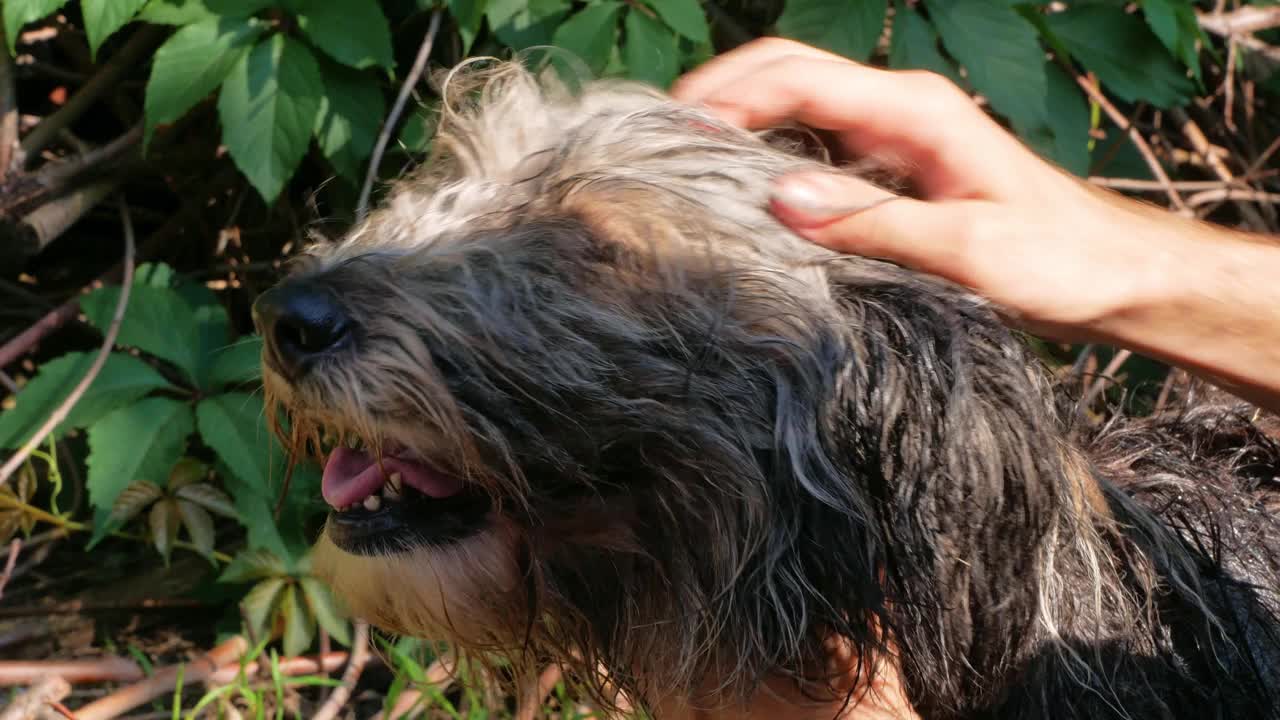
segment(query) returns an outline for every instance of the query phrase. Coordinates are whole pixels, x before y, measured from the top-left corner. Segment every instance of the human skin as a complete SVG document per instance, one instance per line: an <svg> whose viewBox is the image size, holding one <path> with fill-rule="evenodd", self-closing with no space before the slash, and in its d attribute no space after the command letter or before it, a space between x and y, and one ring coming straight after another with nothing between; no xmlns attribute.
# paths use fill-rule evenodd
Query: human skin
<svg viewBox="0 0 1280 720"><path fill-rule="evenodd" d="M762 129L793 121L828 133L849 157L873 158L909 178L914 196L898 195L845 174L804 174L782 177L775 186L771 207L777 217L803 237L835 250L886 259L965 285L990 301L1009 322L1050 338L1117 345L1181 367L1265 408L1280 411L1280 245L1275 237L1243 233L1188 219L1087 183L1045 161L1000 126L952 82L932 72L880 70L789 40L765 37L717 57L680 78L671 92L677 100L703 105L727 121L749 129Z"/></svg>

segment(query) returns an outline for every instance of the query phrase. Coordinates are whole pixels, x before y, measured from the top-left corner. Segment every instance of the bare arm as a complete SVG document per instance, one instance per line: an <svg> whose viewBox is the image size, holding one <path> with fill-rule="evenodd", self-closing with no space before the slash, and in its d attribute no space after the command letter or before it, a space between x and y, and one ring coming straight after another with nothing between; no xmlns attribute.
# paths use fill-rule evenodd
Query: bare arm
<svg viewBox="0 0 1280 720"><path fill-rule="evenodd" d="M833 132L848 151L899 166L918 187L920 199L897 196L842 174L783 177L774 190L773 211L799 234L833 249L889 259L970 287L996 304L1013 323L1062 340L1102 342L1127 347L1199 374L1259 405L1280 411L1280 245L1275 238L1240 233L1183 218L1086 183L1045 162L988 117L960 89L933 73L878 70L790 41L765 38L723 55L683 77L672 92L678 99L705 104L727 120L754 129L792 120Z"/></svg>

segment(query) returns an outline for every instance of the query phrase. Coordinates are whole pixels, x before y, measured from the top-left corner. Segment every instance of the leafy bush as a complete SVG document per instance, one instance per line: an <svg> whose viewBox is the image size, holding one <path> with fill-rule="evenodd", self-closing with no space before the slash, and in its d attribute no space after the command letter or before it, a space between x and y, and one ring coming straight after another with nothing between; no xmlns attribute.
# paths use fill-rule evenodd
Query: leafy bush
<svg viewBox="0 0 1280 720"><path fill-rule="evenodd" d="M1110 127L1077 84L1077 72L1093 73L1106 94L1125 106L1179 107L1204 90L1200 50L1208 43L1190 0L1141 0L1136 10L1119 3L1077 3L1050 13L1046 3L999 0L796 0L721 5L693 0L448 0L437 61L473 54L504 54L548 43L573 51L594 74L635 78L662 87L719 50L753 35L776 32L859 60L937 71L984 98L992 111L1033 147L1074 173L1111 172L1147 176L1126 144L1099 153L1098 134ZM90 545L139 525L166 564L174 551L195 551L221 568L222 582L245 585L244 614L255 637L281 637L287 654L310 648L318 626L344 643L349 635L327 592L308 573L308 545L324 515L315 466L298 465L285 489L288 457L263 424L257 338L235 334L225 299L161 262L139 267L117 346L91 388L53 435L54 442L79 429L88 434L87 489L93 517L84 525L57 511L55 487L51 514L32 513L35 477L30 467L0 495L0 534L30 533L39 520L92 531ZM162 26L168 35L150 57L143 96L144 146L214 97L221 145L269 210L284 196L306 158L315 150L349 192L360 185L392 97L407 70L403 50L417 47L418 36L397 47L395 29L437 8L421 0L4 0L3 12L7 49L14 53L21 29L56 12L78 12L91 58L97 58L133 26ZM45 362L0 419L0 447L19 447L89 367L93 353L71 352ZM121 290L108 285L79 298L86 322L104 332ZM405 122L396 143L408 153L424 148L421 123ZM56 484L55 451L36 454ZM1272 69L1260 66L1260 87L1280 85ZM219 549L239 549L231 562Z"/></svg>

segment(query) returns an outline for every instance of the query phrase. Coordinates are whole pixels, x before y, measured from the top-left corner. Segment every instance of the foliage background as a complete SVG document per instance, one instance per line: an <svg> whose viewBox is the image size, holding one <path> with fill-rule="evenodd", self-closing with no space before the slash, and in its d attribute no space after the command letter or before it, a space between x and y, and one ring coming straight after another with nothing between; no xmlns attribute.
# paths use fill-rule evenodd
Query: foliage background
<svg viewBox="0 0 1280 720"><path fill-rule="evenodd" d="M28 658L129 651L144 664L172 658L239 632L286 657L351 643L351 629L308 569L308 545L323 519L316 467L297 466L283 495L288 460L263 426L257 349L247 312L253 298L278 277L282 261L314 235L335 237L352 221L378 134L434 17L442 22L429 58L432 67L549 44L572 50L596 75L624 76L666 87L684 70L756 36L782 34L876 65L934 70L959 82L1026 143L1072 172L1208 219L1258 230L1277 230L1276 136L1280 135L1280 19L1233 33L1214 19L1280 13L1274 1L1015 2L1003 0L289 0L2 0L5 49L0 66L0 377L8 387L0 420L0 458L22 445L88 370L121 291L121 224L113 198L123 198L139 237L137 269L120 335L104 368L67 418L0 491L0 538L24 561L1 577L11 583L0 605L18 606L24 620L87 598L104 605L77 646L53 623L45 634L0 646L0 654ZM1046 358L1072 373L1119 375L1148 407L1180 379L1158 365L1104 349L1041 345ZM419 82L375 170L375 193L428 148L432 88ZM422 679L431 648L406 641L383 646L397 675L365 683L378 693ZM181 637L171 648L157 647L154 635L125 629L142 615ZM201 623L143 608L143 597L199 608ZM323 696L293 687L294 711ZM460 700L434 694L440 708ZM175 706L201 695L176 693Z"/></svg>

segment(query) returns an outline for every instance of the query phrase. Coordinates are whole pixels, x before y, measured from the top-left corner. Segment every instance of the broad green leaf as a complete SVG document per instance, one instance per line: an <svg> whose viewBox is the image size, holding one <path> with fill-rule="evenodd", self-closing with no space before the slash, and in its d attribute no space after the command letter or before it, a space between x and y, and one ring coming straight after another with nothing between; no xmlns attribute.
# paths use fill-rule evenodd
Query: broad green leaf
<svg viewBox="0 0 1280 720"><path fill-rule="evenodd" d="M256 20L230 17L216 17L180 28L159 47L154 56L144 102L145 125L144 148L157 126L178 120L222 83L232 69L245 57L265 26Z"/></svg>
<svg viewBox="0 0 1280 720"><path fill-rule="evenodd" d="M674 33L663 24L632 7L628 12L624 21L626 65L632 78L644 81L663 89L667 89L679 73L680 65L678 42Z"/></svg>
<svg viewBox="0 0 1280 720"><path fill-rule="evenodd" d="M813 45L862 62L868 58L883 30L888 0L787 0L782 14L777 21L777 30L783 36Z"/></svg>
<svg viewBox="0 0 1280 720"><path fill-rule="evenodd" d="M359 69L377 66L390 68L393 63L390 26L378 3L361 0L309 0L297 17L299 26L315 46L340 63Z"/></svg>
<svg viewBox="0 0 1280 720"><path fill-rule="evenodd" d="M272 577L261 581L252 588L244 597L241 602L246 620L253 637L259 639L264 638L269 628L269 621L277 604L280 594L288 580L283 577Z"/></svg>
<svg viewBox="0 0 1280 720"><path fill-rule="evenodd" d="M261 380L261 364L262 340L260 336L250 335L243 338L228 347L214 351L211 359L209 377L209 388L217 388L249 382L257 382Z"/></svg>
<svg viewBox="0 0 1280 720"><path fill-rule="evenodd" d="M273 465L272 447L275 443L263 419L263 402L260 396L237 392L231 392L205 398L197 406L198 427L203 441L213 449L239 480L256 488L265 497L271 493Z"/></svg>
<svg viewBox="0 0 1280 720"><path fill-rule="evenodd" d="M963 83L953 64L943 56L938 47L939 39L931 24L914 10L899 0L895 4L895 8L888 62L889 66L896 69L919 69L928 70L945 76L958 84Z"/></svg>
<svg viewBox="0 0 1280 720"><path fill-rule="evenodd" d="M1080 177L1088 177L1090 162L1089 138L1090 124L1089 109L1081 90L1070 76L1052 61L1045 61L1045 68L1048 85L1046 113L1052 138L1045 154L1070 172Z"/></svg>
<svg viewBox="0 0 1280 720"><path fill-rule="evenodd" d="M165 263L160 262L156 263L144 263L137 266L134 273L134 284L147 285L156 287L169 288L174 286L177 276L172 267Z"/></svg>
<svg viewBox="0 0 1280 720"><path fill-rule="evenodd" d="M485 12L490 27L499 40L516 52L532 47L551 44L557 27L570 10L570 0L489 0Z"/></svg>
<svg viewBox="0 0 1280 720"><path fill-rule="evenodd" d="M183 486L174 493L177 497L185 501L190 502L225 517L234 519L238 517L231 499L221 490L206 483L197 483Z"/></svg>
<svg viewBox="0 0 1280 720"><path fill-rule="evenodd" d="M317 62L305 45L277 33L257 45L234 66L223 84L218 103L223 129L223 140L232 159L268 203L273 203L307 151L322 96L325 90Z"/></svg>
<svg viewBox="0 0 1280 720"><path fill-rule="evenodd" d="M1141 5L1147 25L1171 54L1181 60L1183 64L1189 68L1198 80L1201 76L1201 70L1196 40L1202 36L1194 8L1188 0L1142 0Z"/></svg>
<svg viewBox="0 0 1280 720"><path fill-rule="evenodd" d="M16 52L16 41L23 27L29 23L45 18L66 4L67 0L5 0L1 2L8 49L11 55Z"/></svg>
<svg viewBox="0 0 1280 720"><path fill-rule="evenodd" d="M181 457L188 437L194 428L190 407L184 403L166 397L151 397L106 415L93 424L88 431L89 456L87 485L91 505L98 510L92 545L113 528L108 526L110 510L121 492L135 481L142 480L159 484L164 481L174 463Z"/></svg>
<svg viewBox="0 0 1280 720"><path fill-rule="evenodd" d="M338 172L355 184L359 185L386 112L385 98L380 88L365 74L329 62L323 69L324 92L315 121L314 133L321 150Z"/></svg>
<svg viewBox="0 0 1280 720"><path fill-rule="evenodd" d="M1108 91L1128 102L1146 101L1157 107L1166 109L1186 102L1195 93L1195 86L1184 70L1140 19L1124 12L1121 8L1102 5L1078 5L1061 12L1044 15L1043 22L1053 36L1077 61L1096 74Z"/></svg>
<svg viewBox="0 0 1280 720"><path fill-rule="evenodd" d="M593 72L598 74L602 72L609 60L610 54L617 42L617 17L622 4L609 0L597 4L589 5L569 18L556 29L553 38L553 44L577 55Z"/></svg>
<svg viewBox="0 0 1280 720"><path fill-rule="evenodd" d="M1035 27L1015 11L1006 0L924 0L947 51L965 66L969 83L987 98L994 109L1009 119L1020 135L1048 132L1049 119L1045 117L1048 81L1045 71L1045 52L1039 44Z"/></svg>
<svg viewBox="0 0 1280 720"><path fill-rule="evenodd" d="M135 348L173 363L193 381L197 381L203 361L197 336L199 322L191 307L181 295L172 289L134 283L132 287L124 318L116 341L118 345ZM121 291L120 286L105 286L92 291L81 298L80 304L89 323L105 333L109 326Z"/></svg>
<svg viewBox="0 0 1280 720"><path fill-rule="evenodd" d="M140 480L131 483L118 495L112 505L110 518L113 523L122 525L135 517L154 502L163 496L161 489L151 481Z"/></svg>
<svg viewBox="0 0 1280 720"><path fill-rule="evenodd" d="M462 42L461 52L465 55L470 52L471 48L483 22L486 3L486 0L448 0L450 14L456 22Z"/></svg>
<svg viewBox="0 0 1280 720"><path fill-rule="evenodd" d="M247 18L264 9L274 6L274 0L149 0L138 15L138 19L157 24L178 25L188 25L220 17Z"/></svg>
<svg viewBox="0 0 1280 720"><path fill-rule="evenodd" d="M209 513L201 506L191 502L179 500L176 504L191 541L202 555L206 557L212 557L215 541L215 532L213 520Z"/></svg>
<svg viewBox="0 0 1280 720"><path fill-rule="evenodd" d="M227 566L217 580L224 583L242 583L266 578L287 577L288 569L280 558L270 551L260 549L239 552Z"/></svg>
<svg viewBox="0 0 1280 720"><path fill-rule="evenodd" d="M292 584L285 588L281 603L282 618L284 623L283 640L283 648L287 656L299 656L312 644L315 631L315 620L310 616L310 611L299 596L296 586Z"/></svg>
<svg viewBox="0 0 1280 720"><path fill-rule="evenodd" d="M694 43L705 43L710 41L710 33L706 15L699 0L646 0L646 4L655 10L667 26Z"/></svg>
<svg viewBox="0 0 1280 720"><path fill-rule="evenodd" d="M318 623L326 632L340 643L347 646L351 644L350 628L338 612L336 602L328 588L316 579L312 577L302 577L300 581L301 588L305 596L307 603Z"/></svg>
<svg viewBox="0 0 1280 720"><path fill-rule="evenodd" d="M174 541L176 540L181 520L181 515L176 502L170 499L165 499L153 505L149 517L149 521L153 543L164 560L165 566L168 566Z"/></svg>
<svg viewBox="0 0 1280 720"><path fill-rule="evenodd" d="M105 39L133 19L146 0L81 0L85 30L90 50L91 59L96 60L97 51Z"/></svg>
<svg viewBox="0 0 1280 720"><path fill-rule="evenodd" d="M96 352L68 353L41 365L38 372L15 397L15 407L0 413L0 448L16 448L21 446L84 377L95 360ZM170 383L154 369L141 360L125 353L110 353L99 373L65 419L55 430L54 437L59 438L69 430L88 426L104 415L132 403L153 390L170 387Z"/></svg>

